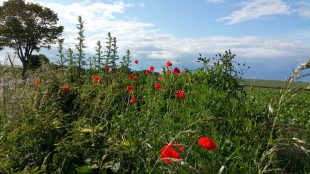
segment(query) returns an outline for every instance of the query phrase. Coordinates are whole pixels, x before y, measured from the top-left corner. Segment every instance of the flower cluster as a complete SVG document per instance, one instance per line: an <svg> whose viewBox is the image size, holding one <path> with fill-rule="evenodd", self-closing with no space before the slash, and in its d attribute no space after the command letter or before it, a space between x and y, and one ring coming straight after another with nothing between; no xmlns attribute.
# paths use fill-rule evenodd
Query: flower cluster
<svg viewBox="0 0 310 174"><path fill-rule="evenodd" d="M173 160L178 160L182 159L182 155L184 152L184 147L180 144L174 141L174 142L164 145L160 151L160 159L164 161L167 164L171 164ZM211 151L215 150L217 147L216 143L210 138L205 136L203 136L198 139L197 143L200 147L204 149L204 150Z"/></svg>

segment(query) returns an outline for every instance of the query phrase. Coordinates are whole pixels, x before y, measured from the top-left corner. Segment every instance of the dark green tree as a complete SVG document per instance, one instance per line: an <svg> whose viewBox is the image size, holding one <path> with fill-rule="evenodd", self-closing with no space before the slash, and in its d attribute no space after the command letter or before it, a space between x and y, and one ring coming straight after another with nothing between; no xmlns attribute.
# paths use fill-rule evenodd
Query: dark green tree
<svg viewBox="0 0 310 174"><path fill-rule="evenodd" d="M38 68L42 66L42 64L47 63L49 63L50 62L48 58L44 55L43 54L40 54L36 55L31 55L29 61L28 66L27 64L28 68L26 69L31 69L33 70Z"/></svg>
<svg viewBox="0 0 310 174"><path fill-rule="evenodd" d="M56 43L58 38L61 34L63 30L63 26L57 26L58 19L57 14L50 9L42 6L38 4L31 3L27 3L23 0L9 0L4 2L2 7L0 7L0 43L1 47L8 47L14 49L22 63L23 67L22 73L22 77L25 78L25 74L27 70L30 58L34 50L38 51L42 48L50 48L50 45Z"/></svg>

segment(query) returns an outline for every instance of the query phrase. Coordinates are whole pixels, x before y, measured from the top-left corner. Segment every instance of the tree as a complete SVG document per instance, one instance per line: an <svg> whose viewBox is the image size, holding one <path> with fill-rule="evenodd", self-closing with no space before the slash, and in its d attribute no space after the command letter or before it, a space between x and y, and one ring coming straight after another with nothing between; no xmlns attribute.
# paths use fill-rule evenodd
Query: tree
<svg viewBox="0 0 310 174"><path fill-rule="evenodd" d="M78 37L75 39L78 40L78 44L76 45L77 55L76 55L78 67L78 79L82 78L81 77L82 66L86 64L84 48L86 48L86 46L84 42L85 41L85 37L84 32L85 32L84 25L84 21L83 21L81 16L78 16L78 22L77 26L78 32Z"/></svg>
<svg viewBox="0 0 310 174"><path fill-rule="evenodd" d="M100 66L101 68L103 63L102 61L103 57L102 53L103 54L101 42L99 40L97 43L96 49L95 47L96 53L94 57L94 60L95 66L93 67L97 68L98 72L100 70Z"/></svg>
<svg viewBox="0 0 310 174"><path fill-rule="evenodd" d="M58 42L58 52L57 56L59 56L60 60L59 59L59 64L61 67L62 68L63 68L66 61L65 59L65 55L63 49L64 49L63 47L64 39L59 39Z"/></svg>
<svg viewBox="0 0 310 174"><path fill-rule="evenodd" d="M37 54L39 55L32 55L30 56L28 66L27 64L28 68L26 69L36 69L42 66L42 65L50 62L49 60L46 56L42 54Z"/></svg>
<svg viewBox="0 0 310 174"><path fill-rule="evenodd" d="M106 52L105 57L105 66L109 66L111 62L112 45L112 37L110 32L108 32L107 36L106 40L107 38L106 45L107 43L106 47L107 51L106 49L105 54Z"/></svg>
<svg viewBox="0 0 310 174"><path fill-rule="evenodd" d="M126 53L126 55L122 57L121 65L121 69L125 71L130 71L129 67L131 62L130 58L131 60L131 57L130 50L127 50Z"/></svg>
<svg viewBox="0 0 310 174"><path fill-rule="evenodd" d="M58 26L57 23L58 19L57 15L50 9L42 6L38 4L31 3L27 3L23 0L9 0L5 2L4 1L3 5L0 9L0 47L8 47L14 49L22 63L23 67L22 76L24 79L30 59L30 58L34 50L38 51L42 48L50 48L50 44L55 44L58 38L61 34L63 30L63 26Z"/></svg>
<svg viewBox="0 0 310 174"><path fill-rule="evenodd" d="M74 60L74 55L73 50L72 48L68 48L67 53L66 51L67 60L68 58L69 73L70 78L71 82L74 82L74 76L75 72L74 70L76 66L76 62Z"/></svg>
<svg viewBox="0 0 310 174"><path fill-rule="evenodd" d="M118 52L117 50L118 48L116 44L117 41L115 36L112 41L112 49L111 47L112 54L111 61L112 69L114 72L117 68L116 62L119 58L117 54Z"/></svg>

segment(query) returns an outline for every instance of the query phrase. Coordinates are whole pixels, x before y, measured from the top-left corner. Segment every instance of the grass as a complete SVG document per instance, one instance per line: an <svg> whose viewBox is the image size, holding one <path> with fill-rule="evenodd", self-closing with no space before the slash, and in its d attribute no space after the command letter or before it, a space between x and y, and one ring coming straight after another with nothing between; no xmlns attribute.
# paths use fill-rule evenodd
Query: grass
<svg viewBox="0 0 310 174"><path fill-rule="evenodd" d="M282 88L284 87L286 82L285 81L275 80L267 80L249 79L245 79L243 83L249 86L261 87L274 88ZM310 86L310 82L294 82L291 84L291 88L306 88Z"/></svg>
<svg viewBox="0 0 310 174"><path fill-rule="evenodd" d="M208 72L197 71L180 74L164 74L161 81L156 73L147 75L143 72L129 72L138 76L137 80L130 80L126 72L118 71L113 73L105 71L85 73L82 82L78 84L71 80L68 69L55 69L47 65L39 69L23 84L13 83L0 93L0 173L310 173L309 143L310 139L309 101L310 93L291 90L277 90L232 88L226 89L224 84L219 88L209 83L210 76ZM166 164L160 157L160 150L167 144L171 145L176 142L184 147L184 152L179 152L181 159L172 159L172 164ZM205 150L197 144L197 139L202 136L211 137L217 145L216 149L212 151ZM226 77L212 74L211 80L227 84ZM175 96L175 90L182 90L186 96L183 100ZM8 71L0 75L7 80L15 81ZM98 84L91 79L92 75L99 75L100 79ZM63 85L69 85L70 91L65 93L62 89ZM126 91L127 85L135 88L132 94ZM155 83L161 83L161 89L154 89ZM132 97L138 98L136 103L129 103ZM41 79L39 86L34 84L35 79Z"/></svg>

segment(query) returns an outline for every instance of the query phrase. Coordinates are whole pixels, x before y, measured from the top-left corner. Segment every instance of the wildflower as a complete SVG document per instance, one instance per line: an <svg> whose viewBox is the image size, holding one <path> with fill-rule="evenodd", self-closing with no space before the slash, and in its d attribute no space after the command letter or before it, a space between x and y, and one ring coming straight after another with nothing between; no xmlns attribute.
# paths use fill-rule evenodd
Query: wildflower
<svg viewBox="0 0 310 174"><path fill-rule="evenodd" d="M96 75L92 77L92 80L97 83L101 82L100 81L100 77L97 75Z"/></svg>
<svg viewBox="0 0 310 174"><path fill-rule="evenodd" d="M34 81L35 85L39 85L41 83L40 79L37 79Z"/></svg>
<svg viewBox="0 0 310 174"><path fill-rule="evenodd" d="M168 67L172 66L172 62L168 61L166 63L167 68Z"/></svg>
<svg viewBox="0 0 310 174"><path fill-rule="evenodd" d="M174 67L173 74L180 74L180 72L181 72L179 68L176 67L175 69Z"/></svg>
<svg viewBox="0 0 310 174"><path fill-rule="evenodd" d="M161 85L159 83L155 83L157 84L154 84L154 88L156 89L160 89Z"/></svg>
<svg viewBox="0 0 310 174"><path fill-rule="evenodd" d="M172 143L167 145L163 145L165 146L160 150L160 158L167 164L171 164L171 158L178 159L182 158L181 157L177 151L175 149L176 147L178 151L183 153L184 151L184 150L183 146L175 142Z"/></svg>
<svg viewBox="0 0 310 174"><path fill-rule="evenodd" d="M153 72L154 72L155 68L152 66L150 66L150 71Z"/></svg>
<svg viewBox="0 0 310 174"><path fill-rule="evenodd" d="M200 137L198 140L198 142L199 146L206 150L215 150L217 146L213 140L211 138L207 137L203 136L205 137Z"/></svg>
<svg viewBox="0 0 310 174"><path fill-rule="evenodd" d="M62 91L66 93L70 91L71 90L69 86L65 85L62 87Z"/></svg>
<svg viewBox="0 0 310 174"><path fill-rule="evenodd" d="M181 99L185 98L185 95L183 91L181 90L176 90L176 93L175 93L178 98Z"/></svg>
<svg viewBox="0 0 310 174"><path fill-rule="evenodd" d="M137 102L137 98L133 97L134 98L130 98L130 103L136 103Z"/></svg>
<svg viewBox="0 0 310 174"><path fill-rule="evenodd" d="M129 74L128 77L130 80L137 80L137 75L133 74Z"/></svg>
<svg viewBox="0 0 310 174"><path fill-rule="evenodd" d="M134 61L135 64L138 64L138 60L136 58Z"/></svg>
<svg viewBox="0 0 310 174"><path fill-rule="evenodd" d="M145 74L150 74L150 72L151 71L147 70L146 69Z"/></svg>
<svg viewBox="0 0 310 174"><path fill-rule="evenodd" d="M110 70L110 66L105 66L105 70L108 71Z"/></svg>
<svg viewBox="0 0 310 174"><path fill-rule="evenodd" d="M134 89L132 86L127 86L126 89L128 93L133 93Z"/></svg>

